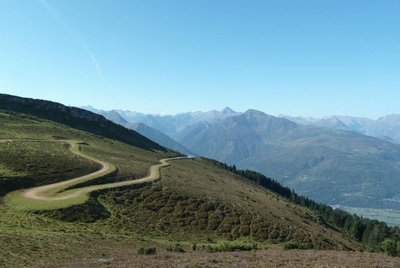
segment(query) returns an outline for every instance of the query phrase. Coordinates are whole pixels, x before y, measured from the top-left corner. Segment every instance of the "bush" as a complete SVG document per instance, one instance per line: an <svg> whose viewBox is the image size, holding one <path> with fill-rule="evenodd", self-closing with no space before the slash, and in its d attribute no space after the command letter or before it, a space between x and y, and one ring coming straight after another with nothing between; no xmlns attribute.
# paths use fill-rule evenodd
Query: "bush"
<svg viewBox="0 0 400 268"><path fill-rule="evenodd" d="M143 247L139 249L138 252L139 254L146 255L151 255L156 254L156 248L154 247Z"/></svg>
<svg viewBox="0 0 400 268"><path fill-rule="evenodd" d="M242 251L247 251L256 250L258 249L257 244L258 243L244 243L236 241L235 242L229 243L225 242L221 244L215 245L207 245L205 249L209 252L211 253L216 252L223 252Z"/></svg>
<svg viewBox="0 0 400 268"><path fill-rule="evenodd" d="M397 255L400 256L400 241L398 241L397 244Z"/></svg>
<svg viewBox="0 0 400 268"><path fill-rule="evenodd" d="M303 245L300 244L295 242L287 242L286 244L285 242L283 249L286 250L298 249L302 249L304 248Z"/></svg>
<svg viewBox="0 0 400 268"><path fill-rule="evenodd" d="M177 243L177 244L172 245L174 246L168 246L166 250L172 252L185 252L185 251L182 246L181 244Z"/></svg>
<svg viewBox="0 0 400 268"><path fill-rule="evenodd" d="M387 239L382 242L381 246L384 252L390 256L398 256L400 252L399 250L400 246L400 243L396 243L396 241L389 239Z"/></svg>

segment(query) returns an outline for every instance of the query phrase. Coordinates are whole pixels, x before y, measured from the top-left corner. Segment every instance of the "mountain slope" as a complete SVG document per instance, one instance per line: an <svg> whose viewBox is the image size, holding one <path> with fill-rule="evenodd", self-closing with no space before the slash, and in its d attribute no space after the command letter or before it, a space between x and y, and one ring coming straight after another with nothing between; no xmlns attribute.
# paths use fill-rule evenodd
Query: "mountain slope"
<svg viewBox="0 0 400 268"><path fill-rule="evenodd" d="M368 134L372 135L373 136L381 137L390 141L394 141L398 143L400 143L400 115L396 114L391 114L393 115L389 115L379 118L376 122L376 126L367 130Z"/></svg>
<svg viewBox="0 0 400 268"><path fill-rule="evenodd" d="M130 129L132 129L144 136L150 139L167 148L169 148L176 151L186 155L196 155L191 151L189 150L179 143L163 133L142 123L126 123L125 126Z"/></svg>
<svg viewBox="0 0 400 268"><path fill-rule="evenodd" d="M113 110L112 111L102 114L105 118L117 124L123 125L128 123L128 121L121 116L117 111Z"/></svg>
<svg viewBox="0 0 400 268"><path fill-rule="evenodd" d="M256 170L273 177L293 188L300 193L328 204L345 204L350 206L385 207L400 208L400 204L393 200L400 197L396 190L400 185L400 147L391 143L351 132L306 126L302 126L285 119L267 115L261 112L250 110L241 115L232 117L218 123L209 126L182 138L180 142L188 148L202 155L245 168Z"/></svg>
<svg viewBox="0 0 400 268"><path fill-rule="evenodd" d="M127 129L106 119L102 116L86 110L74 107L68 107L58 103L42 100L18 97L4 94L0 94L0 109L18 112L36 116L70 126L71 127L109 138L113 139L117 139L126 143L143 148L162 150L162 147L132 130Z"/></svg>
<svg viewBox="0 0 400 268"><path fill-rule="evenodd" d="M167 148L169 148L186 155L194 155L194 153L189 150L170 137L158 130L148 126L145 124L140 122L138 123L130 123L124 118L115 110L109 111L98 110L90 106L86 106L82 108L95 113L102 115L109 120L117 124L119 124L133 130ZM132 113L121 111L129 115Z"/></svg>

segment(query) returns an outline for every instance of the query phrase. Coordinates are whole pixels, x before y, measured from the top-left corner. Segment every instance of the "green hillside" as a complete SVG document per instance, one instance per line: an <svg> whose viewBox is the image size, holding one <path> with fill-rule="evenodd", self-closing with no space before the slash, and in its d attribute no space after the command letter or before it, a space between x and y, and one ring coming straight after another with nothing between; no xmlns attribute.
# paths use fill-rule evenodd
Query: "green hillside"
<svg viewBox="0 0 400 268"><path fill-rule="evenodd" d="M254 183L251 177L211 160L197 158L174 160L160 170L161 175L159 180L114 188L108 187L113 183L129 182L146 176L150 167L159 164L160 159L176 157L177 153L161 148L131 145L149 143L139 135L129 144L97 135L97 129L92 133L72 128L66 125L13 111L2 109L0 113L0 134L1 168L0 187L2 194L0 205L0 266L10 267L23 266L77 266L98 265L112 262L129 263L130 259L140 258L140 253L151 253L154 248L159 253L188 251L208 254L215 251L262 250L268 248L285 248L356 250L363 247L362 241L345 230L328 222L320 212L311 208L309 199L301 206L299 201L291 200L281 194L276 183L269 189L266 183ZM38 207L34 200L16 198L21 203L15 204L15 196L30 187L47 185L90 174L102 169L99 163L112 165L116 169L97 177L92 177L53 192ZM64 199L65 206L54 206L51 198L71 191L75 192L100 185L107 186L88 192L88 198L72 204L70 199ZM387 233L378 232L383 238L396 236L395 230L387 229ZM77 155L71 146L75 146L81 155Z"/></svg>
<svg viewBox="0 0 400 268"><path fill-rule="evenodd" d="M130 130L112 122L97 114L79 108L66 106L61 104L49 101L19 97L5 94L0 94L0 109L3 109L35 116L70 126L70 127L112 139L116 139L128 144L145 149L163 150L164 148L134 131Z"/></svg>

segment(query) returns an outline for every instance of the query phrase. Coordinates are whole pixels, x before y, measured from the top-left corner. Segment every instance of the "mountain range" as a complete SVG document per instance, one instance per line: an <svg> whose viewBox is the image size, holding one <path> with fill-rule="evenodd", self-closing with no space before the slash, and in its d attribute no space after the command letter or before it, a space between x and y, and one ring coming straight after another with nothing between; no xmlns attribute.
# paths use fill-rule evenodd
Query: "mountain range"
<svg viewBox="0 0 400 268"><path fill-rule="evenodd" d="M143 123L150 127L154 128L175 139L177 139L182 132L184 132L187 127L206 122L209 123L213 123L235 115L241 114L227 107L220 111L214 110L206 112L191 112L181 113L174 115L169 115L147 114L123 110L112 110L110 111L100 110L87 105L82 108L95 113L103 115L108 119L117 123L121 122L124 125L126 120L131 123ZM119 116L115 116L117 112Z"/></svg>
<svg viewBox="0 0 400 268"><path fill-rule="evenodd" d="M182 153L189 151L195 154L215 159L242 168L255 170L272 177L302 194L325 203L361 207L388 208L400 209L400 196L396 190L400 185L400 147L395 142L398 132L396 126L400 124L400 116L391 115L375 120L352 117L334 117L321 119L281 116L277 117L255 110L249 110L243 113L236 112L229 108L219 111L185 113L174 115L149 115L125 111L116 111L130 124L139 122L163 133L185 148L174 148ZM164 146L173 148L159 139L153 139ZM151 133L141 133L149 138Z"/></svg>
<svg viewBox="0 0 400 268"><path fill-rule="evenodd" d="M296 117L286 116L282 115L281 117L286 118L294 122L305 125L312 125L320 127L352 131L362 134L375 137L386 140L391 142L400 143L400 115L396 114L391 114L379 118L375 120L366 118L359 117L343 116L334 116L322 118L318 118Z"/></svg>

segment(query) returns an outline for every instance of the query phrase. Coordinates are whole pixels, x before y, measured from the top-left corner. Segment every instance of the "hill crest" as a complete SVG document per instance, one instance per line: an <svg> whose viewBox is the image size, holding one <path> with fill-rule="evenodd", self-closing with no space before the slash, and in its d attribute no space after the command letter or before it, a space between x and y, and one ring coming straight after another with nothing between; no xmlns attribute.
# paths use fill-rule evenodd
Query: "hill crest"
<svg viewBox="0 0 400 268"><path fill-rule="evenodd" d="M35 116L62 124L101 136L122 141L123 142L139 147L151 150L166 150L163 147L134 131L112 122L101 115L79 108L66 106L62 104L44 100L20 97L4 94L0 94L0 109L23 113Z"/></svg>

